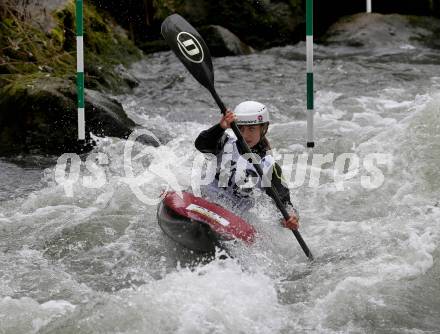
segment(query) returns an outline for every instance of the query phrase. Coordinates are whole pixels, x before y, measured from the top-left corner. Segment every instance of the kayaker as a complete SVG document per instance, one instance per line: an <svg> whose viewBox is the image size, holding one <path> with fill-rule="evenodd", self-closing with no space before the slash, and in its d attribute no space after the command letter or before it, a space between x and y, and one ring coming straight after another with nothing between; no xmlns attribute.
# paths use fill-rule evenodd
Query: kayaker
<svg viewBox="0 0 440 334"><path fill-rule="evenodd" d="M200 152L214 154L217 158L217 170L214 180L209 185L202 187L202 195L216 201L226 202L230 204L231 208L240 213L246 212L256 203L252 195L253 188L265 188L259 176L250 160L246 160L242 156L243 151L238 141L226 134L225 130L231 127L231 123L235 121L244 139L252 152L260 158L260 163L264 171L273 172L268 177L272 185L277 191L282 202L292 212L288 220L282 220L282 224L287 228L294 230L299 228L299 218L291 203L289 189L283 185L281 181L282 171L280 167L275 161L270 152L271 148L266 135L269 124L269 112L265 105L255 101L246 101L241 103L232 111L228 110L216 125L200 133L195 142L195 146ZM251 177L259 179L250 188L248 182ZM245 173L237 173L237 167L245 165ZM238 174L242 174L240 180Z"/></svg>

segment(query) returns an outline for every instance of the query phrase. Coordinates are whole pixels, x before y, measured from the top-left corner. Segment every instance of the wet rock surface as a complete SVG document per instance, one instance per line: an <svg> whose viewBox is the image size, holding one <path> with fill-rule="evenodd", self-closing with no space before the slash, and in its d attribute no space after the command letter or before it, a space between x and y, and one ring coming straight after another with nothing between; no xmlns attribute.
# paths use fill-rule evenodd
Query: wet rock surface
<svg viewBox="0 0 440 334"><path fill-rule="evenodd" d="M395 14L387 15L373 13L368 15L363 13L345 17L330 27L330 28L320 41L326 44L344 45L363 48L394 46L399 43L403 48L414 48L417 46L422 46L436 48L440 48L440 20L432 17L408 16Z"/></svg>
<svg viewBox="0 0 440 334"><path fill-rule="evenodd" d="M77 140L77 111L75 86L68 80L53 77L50 81L40 79L26 83L10 85L3 88L0 99L1 112L0 117L0 153L6 156L20 153L41 154L60 154L66 152L81 152L90 150L93 144L90 139L90 132L99 136L127 137L130 133L135 124L126 115L121 105L115 100L97 91L91 90L86 90L86 103L85 107L86 129L87 138L86 143Z"/></svg>

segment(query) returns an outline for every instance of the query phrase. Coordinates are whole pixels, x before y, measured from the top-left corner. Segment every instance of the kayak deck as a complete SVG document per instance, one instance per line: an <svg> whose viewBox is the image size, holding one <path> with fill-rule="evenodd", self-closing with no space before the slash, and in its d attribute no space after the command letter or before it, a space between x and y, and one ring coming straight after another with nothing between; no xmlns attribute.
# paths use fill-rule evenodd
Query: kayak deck
<svg viewBox="0 0 440 334"><path fill-rule="evenodd" d="M179 194L175 192L168 192L158 207L157 212L158 223L165 234L171 239L183 246L197 252L213 252L216 246L220 245L218 241L238 239L250 245L254 240L256 231L251 225L235 214L216 204L187 192L183 192Z"/></svg>
<svg viewBox="0 0 440 334"><path fill-rule="evenodd" d="M179 215L169 208L166 207L162 201L158 206L157 215L159 225L164 233L171 239L183 246L197 252L214 252L215 247L218 243L218 239L214 232L210 228L207 224L201 223Z"/></svg>

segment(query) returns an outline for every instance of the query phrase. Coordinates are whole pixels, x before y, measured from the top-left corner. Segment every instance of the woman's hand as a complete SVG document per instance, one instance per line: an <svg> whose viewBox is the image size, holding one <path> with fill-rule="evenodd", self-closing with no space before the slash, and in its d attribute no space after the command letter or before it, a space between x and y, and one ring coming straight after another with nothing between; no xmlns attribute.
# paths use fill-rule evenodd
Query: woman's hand
<svg viewBox="0 0 440 334"><path fill-rule="evenodd" d="M236 117L234 113L229 109L227 109L226 112L219 122L221 127L224 129L226 129L231 127L231 123L236 120Z"/></svg>
<svg viewBox="0 0 440 334"><path fill-rule="evenodd" d="M299 219L296 213L294 211L290 216L287 221L284 218L282 222L283 226L292 230L297 230L299 227L299 223L298 221Z"/></svg>

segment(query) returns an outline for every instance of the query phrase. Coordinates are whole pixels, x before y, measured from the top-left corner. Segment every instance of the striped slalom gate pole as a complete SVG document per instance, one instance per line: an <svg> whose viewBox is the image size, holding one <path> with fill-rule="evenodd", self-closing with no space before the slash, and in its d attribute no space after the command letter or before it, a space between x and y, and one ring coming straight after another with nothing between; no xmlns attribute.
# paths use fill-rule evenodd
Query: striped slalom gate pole
<svg viewBox="0 0 440 334"><path fill-rule="evenodd" d="M313 123L314 111L314 97L313 88L314 84L313 75L313 0L306 0L306 51L307 73L307 147L314 147Z"/></svg>
<svg viewBox="0 0 440 334"><path fill-rule="evenodd" d="M76 25L77 35L76 39L77 43L77 90L78 112L78 140L85 140L85 118L84 95L84 54L83 31L83 0L76 0Z"/></svg>
<svg viewBox="0 0 440 334"><path fill-rule="evenodd" d="M367 0L367 13L371 13L372 11L372 2L371 0Z"/></svg>

